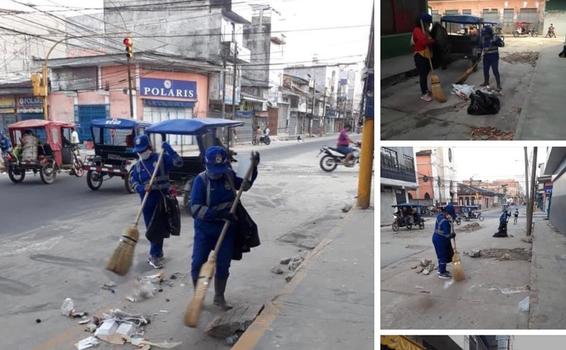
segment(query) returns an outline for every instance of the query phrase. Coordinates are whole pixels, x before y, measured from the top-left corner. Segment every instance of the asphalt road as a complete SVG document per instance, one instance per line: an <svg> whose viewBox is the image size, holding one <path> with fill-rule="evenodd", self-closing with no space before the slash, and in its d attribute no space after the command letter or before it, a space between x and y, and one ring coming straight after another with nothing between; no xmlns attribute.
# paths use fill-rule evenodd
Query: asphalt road
<svg viewBox="0 0 566 350"><path fill-rule="evenodd" d="M43 184L39 176L28 173L24 181L19 184L13 184L6 174L0 174L0 235L22 233L36 228L54 219L68 219L80 213L84 213L97 208L113 206L131 201L129 196L136 196L125 192L123 179L114 178L104 183L98 191L91 191L86 185L86 176L79 178L63 173L58 174L56 181L50 185ZM273 144L269 146L241 147L240 156L242 156L250 149L259 150L263 164L274 162L302 154L312 153L314 166L319 163L316 157L321 146L334 144L334 140L330 137L314 141L301 143Z"/></svg>

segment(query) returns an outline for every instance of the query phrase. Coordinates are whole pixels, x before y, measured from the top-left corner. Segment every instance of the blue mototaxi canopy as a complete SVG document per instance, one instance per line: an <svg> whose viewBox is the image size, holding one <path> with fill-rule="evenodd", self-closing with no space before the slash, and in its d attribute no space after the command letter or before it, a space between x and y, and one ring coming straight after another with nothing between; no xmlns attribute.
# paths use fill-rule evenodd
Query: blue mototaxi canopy
<svg viewBox="0 0 566 350"><path fill-rule="evenodd" d="M91 121L91 126L94 127L113 129L134 129L138 127L142 127L146 128L150 126L150 123L142 122L130 119L122 119L118 118L116 119L95 119Z"/></svg>
<svg viewBox="0 0 566 350"><path fill-rule="evenodd" d="M397 205L392 205L393 208L397 207L402 208L406 207L417 208L425 208L428 206L417 204L401 204Z"/></svg>
<svg viewBox="0 0 566 350"><path fill-rule="evenodd" d="M224 127L236 127L244 125L244 122L225 119L215 118L195 118L193 119L177 119L167 120L153 124L153 125L144 131L148 134L154 133L161 134L192 135L198 135L207 133L208 130Z"/></svg>
<svg viewBox="0 0 566 350"><path fill-rule="evenodd" d="M491 22L485 22L483 18L478 17L469 15L448 15L446 16L442 16L441 18L441 22L455 23L464 24L472 24L493 23Z"/></svg>

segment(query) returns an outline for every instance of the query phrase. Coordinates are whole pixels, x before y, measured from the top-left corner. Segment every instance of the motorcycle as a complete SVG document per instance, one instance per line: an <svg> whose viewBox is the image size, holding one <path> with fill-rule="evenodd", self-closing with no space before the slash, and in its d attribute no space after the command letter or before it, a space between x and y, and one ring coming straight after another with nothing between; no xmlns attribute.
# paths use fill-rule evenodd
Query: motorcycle
<svg viewBox="0 0 566 350"><path fill-rule="evenodd" d="M266 136L261 136L258 142L258 139L256 138L253 139L252 142L253 145L256 145L260 143L264 143L265 145L269 145L271 143L270 138L268 135L264 135Z"/></svg>
<svg viewBox="0 0 566 350"><path fill-rule="evenodd" d="M323 171L327 172L331 172L335 170L338 165L343 165L347 167L352 167L359 163L361 143L357 142L355 147L352 147L353 158L351 164L346 164L346 159L347 155L340 152L335 148L327 146L323 146L320 150L318 156L324 153L324 156L320 160L320 166Z"/></svg>

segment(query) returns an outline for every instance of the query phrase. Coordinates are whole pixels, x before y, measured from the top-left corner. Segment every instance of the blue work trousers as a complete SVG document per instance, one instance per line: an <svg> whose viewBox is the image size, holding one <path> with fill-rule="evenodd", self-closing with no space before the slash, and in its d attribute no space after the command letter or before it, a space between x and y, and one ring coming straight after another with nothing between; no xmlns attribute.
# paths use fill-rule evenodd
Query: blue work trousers
<svg viewBox="0 0 566 350"><path fill-rule="evenodd" d="M195 233L193 249L191 272L193 280L197 280L202 266L208 259L210 252L214 249L221 232L218 230L214 232L200 230L195 227ZM224 280L229 278L229 270L234 248L234 242L236 234L235 228L232 224L226 235L217 255L216 278Z"/></svg>
<svg viewBox="0 0 566 350"><path fill-rule="evenodd" d="M434 234L432 239L435 249L438 260L438 273L446 273L446 264L452 262L453 250L450 239L437 234Z"/></svg>

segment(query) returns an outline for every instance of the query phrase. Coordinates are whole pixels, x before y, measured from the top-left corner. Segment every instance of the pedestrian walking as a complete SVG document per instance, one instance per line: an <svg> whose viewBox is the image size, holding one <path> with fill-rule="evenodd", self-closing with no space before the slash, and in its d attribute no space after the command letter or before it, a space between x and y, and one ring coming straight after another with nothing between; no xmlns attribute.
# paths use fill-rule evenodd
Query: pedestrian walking
<svg viewBox="0 0 566 350"><path fill-rule="evenodd" d="M502 91L499 69L499 53L498 48L504 46L503 40L499 37L495 35L491 26L485 26L482 31L482 40L481 47L483 50L483 64L484 82L479 85L484 87L489 85L489 70L491 69L495 78L497 86L496 91Z"/></svg>
<svg viewBox="0 0 566 350"><path fill-rule="evenodd" d="M453 221L456 216L455 208L452 204L448 204L437 217L432 240L436 253L438 261L438 277L441 279L451 279L452 275L447 271L446 267L448 263L452 262L452 258L454 254L453 248L451 243L451 239L455 238L455 234L453 230Z"/></svg>
<svg viewBox="0 0 566 350"><path fill-rule="evenodd" d="M158 212L161 207L159 204L169 192L170 188L169 178L168 174L173 168L182 166L183 160L166 141L162 143L163 158L161 164L157 164L159 157L158 153L153 152L153 148L147 135L141 135L136 138L134 150L138 155L139 159L133 167L131 177L131 181L140 197L142 201L145 193L149 192L147 200L143 209L144 222L147 230L146 237L150 242L150 249L148 258L148 262L153 268L158 269L164 267L164 254L163 247L164 239L169 237L168 227L164 225L152 225L152 221L160 218L162 213ZM155 181L151 188L148 186L154 170L154 168L160 166Z"/></svg>
<svg viewBox="0 0 566 350"><path fill-rule="evenodd" d="M237 242L237 228L235 224L239 218L230 212L231 207L236 197L236 192L242 185L244 191L249 190L257 176L257 165L259 161L259 154L254 161L254 168L251 183L246 182L231 169L228 156L224 148L217 146L212 146L205 151L205 170L194 179L191 193L190 210L194 220L194 240L192 256L191 273L194 286L196 285L201 267L207 260L211 251L213 250L220 235L226 220L231 223L225 237L217 254L217 261L215 279L215 291L214 304L226 310L232 308L227 303L224 296L228 278L231 260L240 253L235 250Z"/></svg>
<svg viewBox="0 0 566 350"><path fill-rule="evenodd" d="M432 22L432 17L428 14L424 14L416 18L411 38L411 44L413 51L415 66L418 73L421 92L421 100L428 102L432 101L431 93L428 87L428 76L431 70L429 60L432 56L432 51L430 48L434 41L426 29Z"/></svg>

